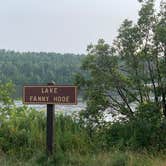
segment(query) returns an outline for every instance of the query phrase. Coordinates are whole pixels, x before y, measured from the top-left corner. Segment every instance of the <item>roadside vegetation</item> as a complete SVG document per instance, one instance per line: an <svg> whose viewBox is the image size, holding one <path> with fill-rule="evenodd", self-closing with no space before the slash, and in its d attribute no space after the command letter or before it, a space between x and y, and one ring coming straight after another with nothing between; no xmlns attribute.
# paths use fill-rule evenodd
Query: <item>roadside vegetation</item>
<svg viewBox="0 0 166 166"><path fill-rule="evenodd" d="M1 110L0 121L1 125L0 130L0 165L14 166L17 165L51 165L64 166L68 165L75 166L114 166L143 166L141 165L150 166L163 166L166 164L165 149L166 146L165 141L165 130L159 132L160 127L156 128L160 123L156 126L156 121L147 122L142 124L141 118L137 122L119 123L121 122L105 124L101 129L97 128L93 129L93 133L89 134L89 129L80 121L76 117L57 115L55 121L55 135L54 152L52 156L48 157L45 150L46 128L46 119L44 111L38 111L24 107L17 108L13 106L11 107L13 108L5 107Z"/></svg>

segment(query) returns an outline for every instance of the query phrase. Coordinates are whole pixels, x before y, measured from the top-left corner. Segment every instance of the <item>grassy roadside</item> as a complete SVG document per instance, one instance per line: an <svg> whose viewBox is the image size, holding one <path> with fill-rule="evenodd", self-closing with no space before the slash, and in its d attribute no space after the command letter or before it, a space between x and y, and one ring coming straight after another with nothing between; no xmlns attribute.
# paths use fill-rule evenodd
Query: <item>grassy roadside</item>
<svg viewBox="0 0 166 166"><path fill-rule="evenodd" d="M116 151L118 152L113 152L94 154L82 155L75 153L71 154L73 153L68 154L67 158L65 158L63 162L59 163L56 161L55 156L48 158L43 154L40 152L33 155L33 157L27 160L23 159L18 159L14 156L1 156L0 159L0 165L5 166L35 166L39 165L44 166L48 165L71 166L165 166L166 164L166 158L163 153L157 156L156 156L145 153L124 152Z"/></svg>
<svg viewBox="0 0 166 166"><path fill-rule="evenodd" d="M48 158L45 153L46 121L45 112L41 112L25 107L16 108L15 106L11 108L5 108L1 110L0 121L0 166L47 166L51 165L62 166L166 166L166 157L164 152L156 150L155 147L151 147L153 151L144 151L142 147L142 149L136 149L134 145L135 142L132 140L130 147L125 145L124 138L129 135L128 127L125 129L123 125L119 124L110 125L110 128L102 128L101 131L97 130L93 133L91 138L87 132L87 128L81 125L78 120L70 116L64 116L62 115L56 116L55 123L55 142L54 155ZM140 140L142 144L143 137L147 141L146 135L141 135ZM128 147L130 148L134 147L135 150L130 149L129 151ZM128 134L123 135L124 130Z"/></svg>

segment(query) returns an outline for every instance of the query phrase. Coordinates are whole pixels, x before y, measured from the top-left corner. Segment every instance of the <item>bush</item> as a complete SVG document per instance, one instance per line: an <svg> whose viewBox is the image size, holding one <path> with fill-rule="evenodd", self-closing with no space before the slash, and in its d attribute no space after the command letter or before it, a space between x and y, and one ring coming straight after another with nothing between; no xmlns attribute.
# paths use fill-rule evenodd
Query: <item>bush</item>
<svg viewBox="0 0 166 166"><path fill-rule="evenodd" d="M119 152L114 154L113 155L111 161L111 166L127 166L128 158L128 157L125 153Z"/></svg>
<svg viewBox="0 0 166 166"><path fill-rule="evenodd" d="M97 131L96 134L99 135L94 137L96 137L98 142L104 146L99 146L109 150L113 148L116 148L120 150L130 149L135 150L140 150L144 149L151 150L161 150L166 148L166 142L164 138L165 132L166 134L165 120L162 120L162 116L161 115L160 110L155 104L150 102L150 103L141 104L135 113L135 115L134 119L127 121L115 122L111 123L107 123L107 125Z"/></svg>

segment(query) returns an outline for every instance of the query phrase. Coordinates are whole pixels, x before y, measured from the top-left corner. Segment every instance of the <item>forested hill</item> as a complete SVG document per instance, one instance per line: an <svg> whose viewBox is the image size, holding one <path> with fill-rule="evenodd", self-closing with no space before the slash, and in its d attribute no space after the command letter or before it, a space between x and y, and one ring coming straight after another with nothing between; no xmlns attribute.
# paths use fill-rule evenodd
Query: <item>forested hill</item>
<svg viewBox="0 0 166 166"><path fill-rule="evenodd" d="M26 52L22 53L11 51L0 50L0 78L1 82L6 82L11 80L16 86L16 95L17 97L21 95L21 90L23 85L28 84L45 84L52 81L56 82L58 84L72 84L73 82L73 78L74 74L80 70L79 68L81 63L81 59L83 58L83 55L66 54L54 53L48 53L42 52L38 53L34 52Z"/></svg>

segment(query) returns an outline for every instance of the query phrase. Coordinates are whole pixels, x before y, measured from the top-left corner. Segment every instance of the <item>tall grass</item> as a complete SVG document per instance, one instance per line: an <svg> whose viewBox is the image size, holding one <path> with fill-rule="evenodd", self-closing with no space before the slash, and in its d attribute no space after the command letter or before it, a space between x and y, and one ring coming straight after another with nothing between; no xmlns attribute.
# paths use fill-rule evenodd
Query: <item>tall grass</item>
<svg viewBox="0 0 166 166"><path fill-rule="evenodd" d="M108 152L96 154L90 154L82 155L78 153L70 153L66 154L65 158L61 158L60 160L57 160L56 153L52 156L48 158L44 153L40 152L33 154L33 156L27 160L28 159L20 158L16 158L14 155L10 156L11 155L4 156L0 156L0 165L5 166L38 166L36 165L43 166L55 165L58 166L165 166L166 164L166 158L164 154L161 154L157 156L154 156L146 153L140 154L142 153L124 152L119 152L113 151L115 152Z"/></svg>
<svg viewBox="0 0 166 166"><path fill-rule="evenodd" d="M140 153L127 150L120 151L118 148L113 146L112 143L108 143L106 142L112 139L107 139L106 136L108 137L113 130L106 130L105 133L101 131L94 132L93 138L89 136L86 128L81 125L76 119L70 116L56 115L55 121L54 132L54 152L52 156L48 157L46 154L45 143L46 145L46 118L44 110L40 112L33 109L29 109L26 107L21 107L19 108L14 107L10 108L3 108L6 109L10 109L7 115L5 110L1 110L0 119L0 165L5 166L27 165L28 166L39 165L44 166L48 165L65 166L128 166L166 166L166 158L164 153L151 153L144 151L138 152ZM106 146L111 146L107 149ZM116 141L114 137L113 142Z"/></svg>
<svg viewBox="0 0 166 166"><path fill-rule="evenodd" d="M46 141L46 118L44 110L40 112L33 109L28 109L27 107L13 108L7 113L3 110L0 116L0 146L1 158L0 162L8 162L13 161L13 156L16 161L25 160L29 160L35 158L37 162L41 164L47 161L47 157L45 153ZM80 126L74 119L69 116L58 115L55 120L54 129L55 129L54 134L55 132L54 141L54 154L57 154L53 157L53 161L55 160L57 164L62 164L69 157L71 153L75 154L74 153L82 155L89 153L90 149L90 140L85 129ZM5 109L10 109L8 108L2 108ZM7 161L4 159L8 158Z"/></svg>

